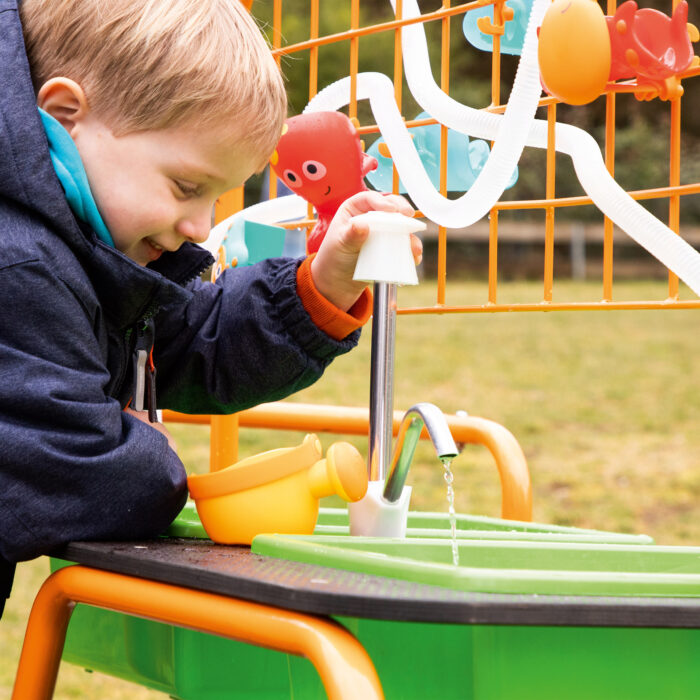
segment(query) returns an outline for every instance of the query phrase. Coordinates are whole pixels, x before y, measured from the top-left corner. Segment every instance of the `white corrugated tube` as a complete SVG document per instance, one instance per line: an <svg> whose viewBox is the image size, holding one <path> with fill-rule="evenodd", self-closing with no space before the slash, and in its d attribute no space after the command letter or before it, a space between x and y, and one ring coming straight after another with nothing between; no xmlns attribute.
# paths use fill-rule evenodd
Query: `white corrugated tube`
<svg viewBox="0 0 700 700"><path fill-rule="evenodd" d="M357 99L368 99L376 121L407 191L415 203L428 218L448 228L464 228L481 219L499 199L519 159L525 145L541 148L547 147L547 122L534 118L541 91L537 53L537 30L549 5L549 0L535 0L530 16L521 57L510 97L503 116L468 107L455 101L440 89L433 78L423 25L418 23L402 27L402 46L406 79L413 97L420 106L440 123L456 131L495 142L484 167L469 191L457 200L448 200L434 188L415 149L393 98L393 83L381 73L362 73L357 76ZM630 197L608 173L596 141L586 132L573 126L557 123L555 133L556 149L571 156L575 170L583 188L602 212L679 277L700 297L700 254L679 236ZM350 78L345 78L325 88L310 102L305 111L337 110L350 102ZM403 0L403 18L414 18L420 14L415 0Z"/></svg>

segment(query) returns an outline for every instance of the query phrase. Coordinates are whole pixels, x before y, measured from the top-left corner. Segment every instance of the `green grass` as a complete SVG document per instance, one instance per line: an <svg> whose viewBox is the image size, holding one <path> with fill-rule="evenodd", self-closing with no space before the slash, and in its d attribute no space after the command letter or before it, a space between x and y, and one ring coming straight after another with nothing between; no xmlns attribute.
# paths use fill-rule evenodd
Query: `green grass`
<svg viewBox="0 0 700 700"><path fill-rule="evenodd" d="M700 310L681 311L607 311L399 316L397 329L395 408L404 409L418 401L431 401L450 413L460 409L502 423L514 434L525 452L533 481L535 519L543 522L649 534L663 544L700 544L700 364L697 360ZM360 406L368 404L370 340L368 331L355 351L337 360L317 384L294 397L293 401ZM454 463L457 511L497 516L500 511L500 490L496 469L486 448L469 444ZM47 569L44 561L20 565L14 592L0 626L0 697L8 697L30 603ZM70 698L136 699L164 697L140 688L63 664L55 697L59 700ZM413 508L446 511L445 488L441 468L426 443L421 443L408 479L414 485ZM207 470L207 427L171 426L189 471ZM266 449L299 443L302 433L242 429L240 457ZM664 299L667 290L663 282L617 283L615 299ZM589 301L599 299L600 284L561 282L555 287L555 301ZM502 284L498 297L501 302L540 301L542 285L533 283ZM483 303L483 283L450 283L448 303ZM434 289L429 283L399 290L400 307L434 303ZM367 439L349 438L365 453ZM320 435L325 447L340 436Z"/></svg>

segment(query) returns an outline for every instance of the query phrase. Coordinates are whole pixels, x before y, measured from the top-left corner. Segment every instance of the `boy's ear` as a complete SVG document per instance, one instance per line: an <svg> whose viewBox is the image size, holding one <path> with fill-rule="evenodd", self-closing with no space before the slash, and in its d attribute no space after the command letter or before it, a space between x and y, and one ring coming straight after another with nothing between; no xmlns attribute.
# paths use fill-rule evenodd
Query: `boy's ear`
<svg viewBox="0 0 700 700"><path fill-rule="evenodd" d="M71 135L76 125L89 113L89 107L85 94L81 86L73 80L63 77L54 77L43 84L37 95L37 105L57 120Z"/></svg>

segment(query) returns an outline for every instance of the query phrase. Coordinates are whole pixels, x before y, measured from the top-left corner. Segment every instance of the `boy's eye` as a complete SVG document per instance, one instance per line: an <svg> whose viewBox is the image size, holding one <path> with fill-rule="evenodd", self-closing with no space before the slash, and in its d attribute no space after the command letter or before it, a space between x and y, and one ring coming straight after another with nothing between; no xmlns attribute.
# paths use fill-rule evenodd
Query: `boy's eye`
<svg viewBox="0 0 700 700"><path fill-rule="evenodd" d="M200 193L200 186L187 183L181 181L175 180L175 184L182 195L189 197L198 196Z"/></svg>

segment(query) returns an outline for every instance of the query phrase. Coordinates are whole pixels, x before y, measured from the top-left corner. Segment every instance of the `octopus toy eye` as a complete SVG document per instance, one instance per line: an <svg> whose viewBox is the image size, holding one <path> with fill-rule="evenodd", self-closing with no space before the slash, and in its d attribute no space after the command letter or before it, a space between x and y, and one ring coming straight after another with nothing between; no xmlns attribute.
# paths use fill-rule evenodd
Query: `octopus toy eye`
<svg viewBox="0 0 700 700"><path fill-rule="evenodd" d="M288 169L283 172L284 181L285 180L287 185L292 188L297 188L301 187L302 183L301 178L292 170Z"/></svg>
<svg viewBox="0 0 700 700"><path fill-rule="evenodd" d="M326 167L320 162L314 160L310 160L303 163L302 170L304 174L311 180L318 180L324 177L327 171Z"/></svg>

